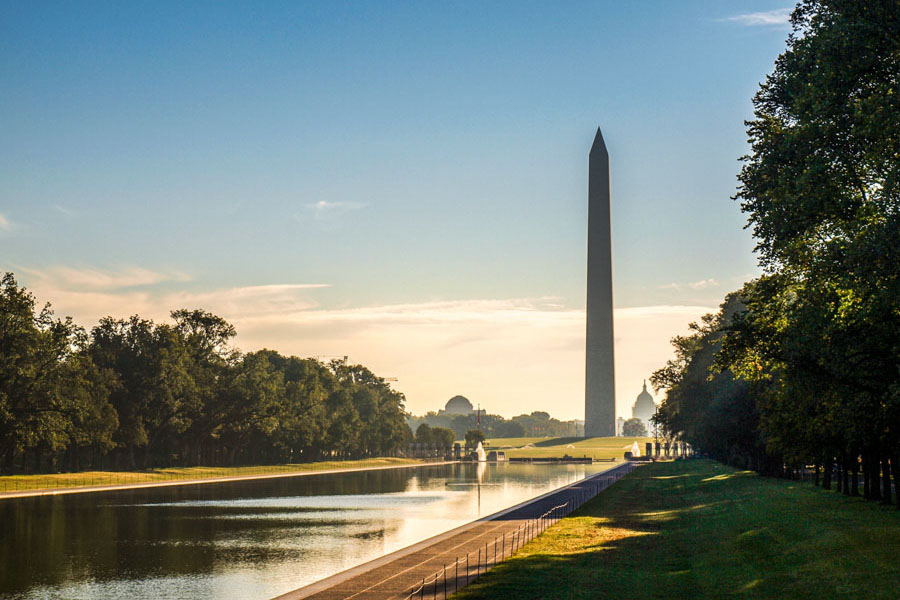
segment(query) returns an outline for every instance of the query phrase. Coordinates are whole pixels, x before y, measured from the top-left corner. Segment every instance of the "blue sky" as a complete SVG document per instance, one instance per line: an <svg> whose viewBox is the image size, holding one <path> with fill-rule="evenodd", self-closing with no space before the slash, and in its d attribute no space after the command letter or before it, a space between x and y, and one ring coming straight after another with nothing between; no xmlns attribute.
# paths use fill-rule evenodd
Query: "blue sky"
<svg viewBox="0 0 900 600"><path fill-rule="evenodd" d="M89 328L105 313L123 317L136 312L159 319L184 303L216 310L236 323L244 350L268 347L302 355L346 355L396 378L411 410L422 413L460 392L501 415L548 408L559 417L580 417L583 409L583 334L587 153L596 127L601 125L611 156L619 412L627 416L642 379L666 360L669 338L756 272L751 241L733 196L753 94L784 47L786 3L775 2L646 2L496 3L0 3L0 269L13 270L23 284Z"/></svg>

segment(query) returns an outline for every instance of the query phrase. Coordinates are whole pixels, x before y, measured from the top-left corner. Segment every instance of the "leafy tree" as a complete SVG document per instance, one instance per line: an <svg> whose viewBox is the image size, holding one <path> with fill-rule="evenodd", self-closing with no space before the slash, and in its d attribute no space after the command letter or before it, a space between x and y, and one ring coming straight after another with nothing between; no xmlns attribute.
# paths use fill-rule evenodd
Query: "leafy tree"
<svg viewBox="0 0 900 600"><path fill-rule="evenodd" d="M81 352L87 342L84 331L72 323L71 319L56 319L49 303L37 312L35 298L24 288L20 288L12 273L6 273L0 281L0 468L10 470L16 458L31 452L36 470L41 469L43 455L49 455L53 459L72 444L105 446L105 438L114 419L106 399L107 381ZM92 422L101 429L93 436L84 430Z"/></svg>
<svg viewBox="0 0 900 600"><path fill-rule="evenodd" d="M640 418L630 418L623 423L623 435L631 437L643 437L647 435L647 430Z"/></svg>
<svg viewBox="0 0 900 600"><path fill-rule="evenodd" d="M522 423L516 420L511 420L495 425L495 437L506 438L511 438L524 437L526 434L525 428Z"/></svg>
<svg viewBox="0 0 900 600"><path fill-rule="evenodd" d="M131 467L135 467L135 450L142 449L142 463L145 468L152 463L168 465L169 459L165 448L178 436L189 428L192 416L199 409L199 400L194 391L190 355L176 329L166 325L158 325L136 315L127 320L103 319L91 332L90 354L95 364L114 373L118 384L110 397L119 417L120 426L115 437L116 442L126 453L126 460ZM155 451L162 453L159 457L154 456Z"/></svg>
<svg viewBox="0 0 900 600"><path fill-rule="evenodd" d="M0 472L102 466L108 457L130 468L185 464L250 464L388 455L404 447L412 438L404 408L405 398L368 369L342 360L325 363L265 350L243 354L229 345L236 332L227 321L206 311L181 309L171 313L173 323L156 323L136 315L126 319L105 318L87 334L68 319L56 319L48 305L37 311L34 296L19 286L11 273L0 280ZM454 431L436 426L429 438L441 446L453 443Z"/></svg>
<svg viewBox="0 0 900 600"><path fill-rule="evenodd" d="M650 377L655 389L666 389L666 395L657 411L656 420L667 437L685 441L720 460L743 467L766 468L765 454L761 439L756 395L748 382L738 380L730 370L716 366L716 357L720 351L725 330L744 309L739 295L729 294L717 314L706 314L699 323L690 323L691 335L677 336L672 341L676 356Z"/></svg>
<svg viewBox="0 0 900 600"><path fill-rule="evenodd" d="M464 438L466 447L473 448L477 447L478 443L485 441L485 437L481 430L473 429L466 432Z"/></svg>
<svg viewBox="0 0 900 600"><path fill-rule="evenodd" d="M418 443L430 444L433 443L433 437L432 428L426 423L422 423L417 427L415 434L415 441Z"/></svg>
<svg viewBox="0 0 900 600"><path fill-rule="evenodd" d="M752 149L741 172L738 198L753 230L765 277L744 289L749 314L726 342L731 363L747 376L756 364L769 385L761 411L769 447L791 462L811 460L828 465L837 457L845 474L856 470L859 456L863 457L866 495L878 497L877 473L887 476L898 458L900 411L897 391L900 387L900 316L900 245L900 113L897 109L898 73L900 69L900 4L894 1L803 0L792 14L794 35L754 100L755 118L747 123Z"/></svg>
<svg viewBox="0 0 900 600"><path fill-rule="evenodd" d="M436 427L431 429L431 436L433 440L433 443L440 447L452 446L456 439L455 433L451 429L439 427Z"/></svg>

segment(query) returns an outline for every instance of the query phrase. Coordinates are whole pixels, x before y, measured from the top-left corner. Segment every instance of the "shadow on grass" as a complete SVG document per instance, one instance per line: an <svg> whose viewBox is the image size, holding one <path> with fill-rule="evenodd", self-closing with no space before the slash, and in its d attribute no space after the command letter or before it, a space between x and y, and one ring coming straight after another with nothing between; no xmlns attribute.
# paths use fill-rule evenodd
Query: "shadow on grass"
<svg viewBox="0 0 900 600"><path fill-rule="evenodd" d="M551 438L532 443L533 446L538 447L551 447L570 444L580 441L584 441L584 438L580 437L561 437L559 438Z"/></svg>
<svg viewBox="0 0 900 600"><path fill-rule="evenodd" d="M761 478L750 472L736 471L710 461L678 461L641 467L527 546L523 552L460 592L458 598L812 598L873 598L896 599L900 581L900 568L894 558L900 550L900 517L895 510L825 492L806 484Z"/></svg>

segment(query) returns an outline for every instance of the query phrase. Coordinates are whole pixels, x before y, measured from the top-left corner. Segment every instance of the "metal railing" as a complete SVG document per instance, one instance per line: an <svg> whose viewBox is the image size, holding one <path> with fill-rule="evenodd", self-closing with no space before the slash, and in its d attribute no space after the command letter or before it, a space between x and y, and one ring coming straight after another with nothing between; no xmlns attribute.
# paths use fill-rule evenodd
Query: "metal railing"
<svg viewBox="0 0 900 600"><path fill-rule="evenodd" d="M628 463L615 473L582 481L578 484L561 492L562 497L567 498L565 502L551 508L539 516L527 520L512 531L495 536L493 540L486 541L476 549L456 558L452 563L444 563L441 568L412 587L406 596L406 600L445 599L498 564L516 553L527 543L542 533L549 527L578 508L607 487L635 468L634 463Z"/></svg>

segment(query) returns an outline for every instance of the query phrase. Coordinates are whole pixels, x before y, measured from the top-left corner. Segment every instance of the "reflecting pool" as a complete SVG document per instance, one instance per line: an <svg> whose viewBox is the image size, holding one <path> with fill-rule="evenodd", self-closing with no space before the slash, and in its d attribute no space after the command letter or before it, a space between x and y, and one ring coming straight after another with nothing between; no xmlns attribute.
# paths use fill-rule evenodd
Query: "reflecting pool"
<svg viewBox="0 0 900 600"><path fill-rule="evenodd" d="M612 465L453 464L446 465L111 492L0 500L0 598L142 599L177 598L270 598L606 469Z"/></svg>

